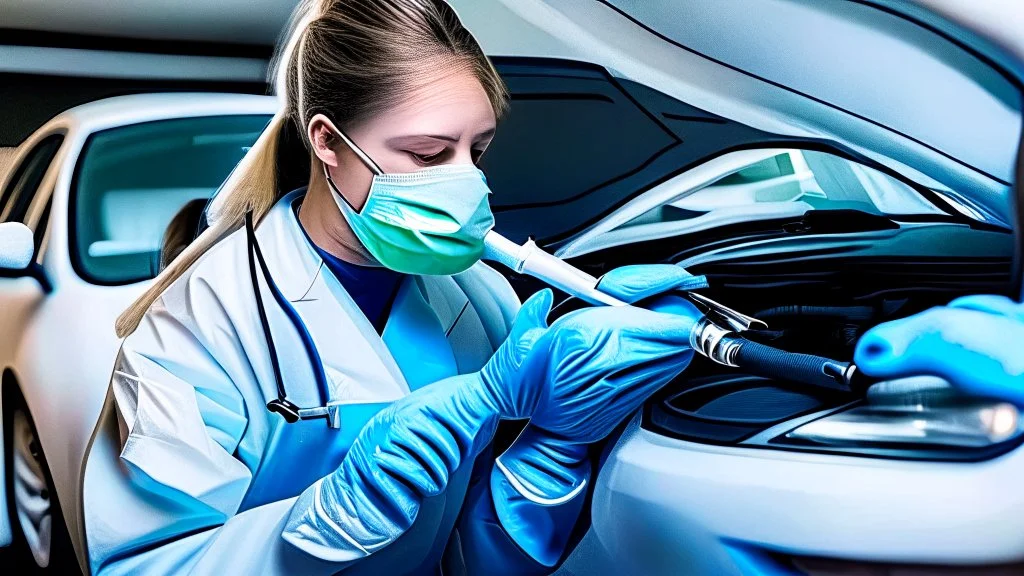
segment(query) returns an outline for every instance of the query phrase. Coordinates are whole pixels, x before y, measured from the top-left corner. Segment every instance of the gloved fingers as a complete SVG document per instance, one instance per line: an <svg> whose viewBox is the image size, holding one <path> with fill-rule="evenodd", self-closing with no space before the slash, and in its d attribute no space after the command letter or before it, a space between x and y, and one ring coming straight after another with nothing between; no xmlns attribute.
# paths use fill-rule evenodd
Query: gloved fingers
<svg viewBox="0 0 1024 576"><path fill-rule="evenodd" d="M1006 399L1021 404L1024 400L1024 355L1019 353L1020 342L1024 342L1024 323L1014 319L975 310L949 307L935 308L912 317L880 325L864 335L858 344L855 354L855 362L867 375L889 378L927 374L942 377L969 394Z"/></svg>
<svg viewBox="0 0 1024 576"><path fill-rule="evenodd" d="M502 457L508 459L513 457L522 460L529 461L541 458L566 467L572 466L586 457L587 453L586 445L577 444L568 439L552 436L552 434L535 426L527 425Z"/></svg>
<svg viewBox="0 0 1024 576"><path fill-rule="evenodd" d="M598 382L613 374L636 371L648 367L689 358L692 351L689 338L694 322L686 317L633 308L608 308L589 309L585 315L564 317L556 322L549 350L551 355L560 359L549 379L560 382ZM569 400L560 397L564 391L562 386L554 392L556 402ZM564 387L573 393L584 392L575 386Z"/></svg>
<svg viewBox="0 0 1024 576"><path fill-rule="evenodd" d="M608 389L604 393L609 408L619 408L626 412L632 412L658 391L682 373L693 359L693 350L687 349L670 356L665 356L651 361L630 366L606 379L602 385Z"/></svg>
<svg viewBox="0 0 1024 576"><path fill-rule="evenodd" d="M953 301L949 305L950 308L966 309L1014 318L1024 322L1024 305L1004 296L990 295L973 295L959 298Z"/></svg>
<svg viewBox="0 0 1024 576"><path fill-rule="evenodd" d="M587 445L571 442L554 440L550 435L534 427L527 426L522 435L501 455L496 459L506 470L517 478L524 485L532 488L531 492L546 495L564 494L580 483L580 477L587 475L590 469ZM530 434L531 428L535 433Z"/></svg>
<svg viewBox="0 0 1024 576"><path fill-rule="evenodd" d="M439 480L440 472L436 470L432 464L416 458L416 453L406 447L401 447L397 454L394 448L375 454L375 461L380 472L386 475L390 482L383 483L408 490L410 494L422 497L428 497L436 495L442 492L447 483L447 478L443 482ZM391 498L399 496L402 491L397 491ZM407 498L411 500L416 498Z"/></svg>
<svg viewBox="0 0 1024 576"><path fill-rule="evenodd" d="M678 315L693 319L695 321L701 318L703 314L689 299L676 295L664 295L652 299L650 302L643 304L646 309L662 313Z"/></svg>
<svg viewBox="0 0 1024 576"><path fill-rule="evenodd" d="M548 327L547 318L550 313L553 301L553 292L549 289L543 289L530 297L522 306L517 314L512 326L508 340L516 343L513 360L514 366L518 367L531 349L534 343Z"/></svg>
<svg viewBox="0 0 1024 576"><path fill-rule="evenodd" d="M598 282L597 289L626 302L631 303L672 290L693 290L708 287L705 276L694 276L680 266L668 264L653 264L651 265L633 265L617 268L605 274Z"/></svg>
<svg viewBox="0 0 1024 576"><path fill-rule="evenodd" d="M557 398L560 413L551 417L545 415L530 424L547 433L582 443L591 443L601 440L623 419L640 407L646 400L684 371L693 356L693 351L688 349L669 357L655 358L648 361L625 364L604 375L592 385L575 391L572 395Z"/></svg>

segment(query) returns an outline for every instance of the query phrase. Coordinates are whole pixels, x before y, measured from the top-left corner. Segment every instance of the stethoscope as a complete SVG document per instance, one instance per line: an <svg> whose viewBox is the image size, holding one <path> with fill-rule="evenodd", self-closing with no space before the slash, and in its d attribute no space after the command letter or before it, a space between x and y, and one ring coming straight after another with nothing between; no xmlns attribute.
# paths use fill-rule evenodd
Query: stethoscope
<svg viewBox="0 0 1024 576"><path fill-rule="evenodd" d="M252 212L245 215L245 223L248 247L249 271L261 324L271 361L277 387L278 397L267 404L267 408L270 412L278 414L289 424L300 421L325 419L330 429L341 429L341 403L328 402L328 384L321 358L312 338L298 314L274 283L255 235ZM314 375L320 397L321 406L310 408L301 408L288 399L276 347L271 331L258 280L257 263L272 295L289 320L300 337Z"/></svg>
<svg viewBox="0 0 1024 576"><path fill-rule="evenodd" d="M278 393L278 397L267 404L267 409L282 416L288 424L304 420L325 419L331 429L341 429L341 403L328 402L328 388L327 379L320 356L310 334L296 311L281 293L272 278L256 238L252 212L248 211L245 216L250 276L262 327L273 369ZM316 380L321 402L320 407L302 408L288 400L283 377L257 277L257 263L277 304L284 312L300 337ZM339 129L338 134L376 177L383 174L381 168ZM328 183L343 200L348 201L338 190L325 165L324 172Z"/></svg>

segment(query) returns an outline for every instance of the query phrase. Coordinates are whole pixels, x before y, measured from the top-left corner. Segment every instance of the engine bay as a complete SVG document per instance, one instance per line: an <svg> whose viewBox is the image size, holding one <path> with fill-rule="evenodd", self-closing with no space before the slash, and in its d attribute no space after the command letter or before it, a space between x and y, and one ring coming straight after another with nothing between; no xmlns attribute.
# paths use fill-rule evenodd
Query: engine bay
<svg viewBox="0 0 1024 576"><path fill-rule="evenodd" d="M780 261L776 259L721 262L695 267L690 271L707 275L712 288L701 293L766 322L769 328L744 332L745 338L787 351L818 355L844 362L851 362L856 341L870 328L884 322L908 316L968 294L1005 291L1010 281L1010 258L970 259L841 259L819 258L810 260ZM795 382L754 376L697 356L688 370L649 401L645 411L644 426L665 435L698 442L729 444L739 443L775 425L808 414L848 404L858 399Z"/></svg>
<svg viewBox="0 0 1024 576"><path fill-rule="evenodd" d="M618 266L641 263L686 263L690 273L707 275L710 286L699 294L767 323L767 329L753 329L743 333L743 338L790 352L811 354L845 362L852 361L855 344L866 331L881 323L915 314L965 295L983 293L1007 293L1011 284L1012 236L1003 232L941 226L915 232L914 246L928 248L907 250L905 232L888 232L876 243L852 234L814 242L813 246L800 247L798 242L767 251L760 238L740 250L730 248L718 258L702 258L706 248L658 245L622 247L572 259L572 263L596 277ZM713 362L698 354L686 371L654 395L645 405L642 426L659 434L697 442L728 445L743 442L783 422L857 402L860 398L778 378L765 378ZM521 296L540 288L532 280L512 279Z"/></svg>

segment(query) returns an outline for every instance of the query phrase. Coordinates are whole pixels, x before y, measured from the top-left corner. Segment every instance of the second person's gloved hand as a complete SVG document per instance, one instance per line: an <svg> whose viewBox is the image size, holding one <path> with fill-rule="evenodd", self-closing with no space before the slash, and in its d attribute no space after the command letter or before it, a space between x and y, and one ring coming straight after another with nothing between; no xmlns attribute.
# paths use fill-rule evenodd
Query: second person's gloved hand
<svg viewBox="0 0 1024 576"><path fill-rule="evenodd" d="M855 354L855 364L867 374L876 377L893 378L925 374L942 377L968 394L1004 399L1024 408L1024 306L1005 297L983 295L960 298L945 307L938 307L907 318L883 324L867 332L859 341Z"/></svg>
<svg viewBox="0 0 1024 576"><path fill-rule="evenodd" d="M523 371L523 362L547 329L546 318L551 308L551 292L536 295L523 305L505 342L480 372L453 377L419 389L378 412L361 431L337 470L306 489L295 503L282 537L296 547L315 557L332 562L350 562L362 558L391 543L413 526L423 500L444 491L451 476L463 465L471 465L475 457L490 442L499 418L529 418L544 392L546 381Z"/></svg>

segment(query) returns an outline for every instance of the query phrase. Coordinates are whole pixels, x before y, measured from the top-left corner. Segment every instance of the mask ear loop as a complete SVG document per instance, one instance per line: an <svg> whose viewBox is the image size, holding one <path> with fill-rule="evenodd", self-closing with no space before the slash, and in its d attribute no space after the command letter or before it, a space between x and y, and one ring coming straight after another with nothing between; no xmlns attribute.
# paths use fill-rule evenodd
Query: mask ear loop
<svg viewBox="0 0 1024 576"><path fill-rule="evenodd" d="M334 125L328 118L327 122L332 131L339 137L371 172L376 177L384 174L378 165L359 147L343 132ZM326 163L322 163L324 174L327 181L335 193L354 211L359 212L347 199L342 193L332 178L327 167Z"/></svg>

